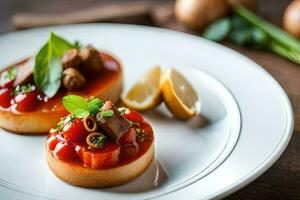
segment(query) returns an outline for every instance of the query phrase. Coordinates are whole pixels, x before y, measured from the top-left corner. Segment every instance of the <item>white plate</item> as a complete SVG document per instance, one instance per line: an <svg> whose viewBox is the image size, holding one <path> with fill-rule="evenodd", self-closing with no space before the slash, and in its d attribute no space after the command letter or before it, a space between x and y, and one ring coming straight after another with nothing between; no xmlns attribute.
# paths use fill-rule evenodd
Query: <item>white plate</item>
<svg viewBox="0 0 300 200"><path fill-rule="evenodd" d="M96 47L117 56L123 62L125 73L125 85L127 89L135 82L140 75L156 64L160 64L163 68L173 66L185 74L195 87L201 99L201 113L211 121L207 127L199 127L199 117L185 122L173 119L163 105L153 111L145 113L145 117L154 127L156 139L155 143L156 155L156 160L142 176L131 182L122 186L105 189L88 189L71 186L57 179L48 168L45 161L44 147L45 137L21 136L9 133L1 130L0 149L0 195L6 199L35 199L44 198L77 199L194 199L220 198L235 191L256 178L274 163L286 147L293 129L293 117L291 108L288 98L277 82L259 66L250 60L227 48L194 36L167 30L139 26L103 24L87 24L44 28L2 35L0 39L0 65L5 66L35 53L47 39L50 30L70 40L79 39L83 44L91 43Z"/></svg>

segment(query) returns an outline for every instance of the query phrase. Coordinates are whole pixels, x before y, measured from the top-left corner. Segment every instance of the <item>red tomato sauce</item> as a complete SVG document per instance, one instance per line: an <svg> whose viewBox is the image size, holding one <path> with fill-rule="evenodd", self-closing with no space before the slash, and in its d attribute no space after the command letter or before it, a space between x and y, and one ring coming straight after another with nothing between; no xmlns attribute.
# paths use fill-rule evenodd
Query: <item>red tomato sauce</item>
<svg viewBox="0 0 300 200"><path fill-rule="evenodd" d="M99 56L100 55L104 63L104 69L97 75L91 78L87 78L86 84L81 88L77 91L73 92L69 92L62 87L55 96L51 98L46 100L45 97L39 99L38 102L35 102L33 107L30 106L30 110L17 110L14 105L8 106L4 103L2 107L0 101L0 109L20 114L44 113L45 112L51 114L51 112L64 111L66 115L67 113L63 106L61 102L62 97L71 94L76 94L84 97L99 96L112 84L117 80L119 80L122 75L122 69L120 63L112 56L103 52L99 52ZM15 66L17 67L22 64L29 60L29 57L15 64L10 66L3 70L4 71L9 69Z"/></svg>
<svg viewBox="0 0 300 200"><path fill-rule="evenodd" d="M98 149L94 149L92 148L88 150L88 146L86 142L73 142L59 143L62 139L58 140L53 139L56 133L51 133L48 135L47 144L48 151L52 152L52 155L58 159L60 159L73 165L79 165L90 168L99 169L106 169L121 166L132 162L138 159L146 153L151 146L153 142L154 138L153 130L149 123L145 122L140 123L140 128L147 133L147 137L145 140L141 141L137 139L136 142L137 152L133 156L129 156L124 150L124 146L115 143L109 139L102 148ZM117 152L114 150L118 151L118 158L111 158L117 155L109 152ZM95 168L99 163L94 162L103 162L99 164L103 167L99 168ZM59 156L54 154L59 152ZM76 151L78 156L74 156ZM102 158L95 159L98 156ZM57 147L60 148L58 152Z"/></svg>

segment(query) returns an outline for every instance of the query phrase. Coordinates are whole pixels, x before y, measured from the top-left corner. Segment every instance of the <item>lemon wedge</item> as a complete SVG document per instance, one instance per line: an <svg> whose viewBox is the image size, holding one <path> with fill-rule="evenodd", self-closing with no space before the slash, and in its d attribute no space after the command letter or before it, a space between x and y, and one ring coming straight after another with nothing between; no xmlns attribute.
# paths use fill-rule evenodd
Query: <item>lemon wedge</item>
<svg viewBox="0 0 300 200"><path fill-rule="evenodd" d="M161 96L160 84L161 70L159 66L156 66L146 73L142 75L139 79L129 91L122 99L123 103L128 107L132 108L139 111L143 111L152 109L160 104L162 99Z"/></svg>
<svg viewBox="0 0 300 200"><path fill-rule="evenodd" d="M194 116L198 113L200 109L200 105L198 96L195 90L186 78L178 71L173 68L168 68L163 74L161 78L160 89L161 87L163 99L167 107L172 114L176 117L180 119L186 119L190 118Z"/></svg>

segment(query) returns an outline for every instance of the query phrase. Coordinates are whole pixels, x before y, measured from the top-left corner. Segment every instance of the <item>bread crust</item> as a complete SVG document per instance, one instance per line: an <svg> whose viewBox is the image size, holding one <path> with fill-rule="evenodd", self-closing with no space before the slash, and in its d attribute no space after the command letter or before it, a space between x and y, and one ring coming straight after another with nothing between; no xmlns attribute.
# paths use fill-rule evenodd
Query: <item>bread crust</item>
<svg viewBox="0 0 300 200"><path fill-rule="evenodd" d="M6 130L17 134L26 135L40 135L47 134L51 127L55 127L58 122L60 118L68 114L67 110L62 109L57 111L45 112L37 112L19 113L8 111L9 110L0 109L0 127ZM123 88L123 80L122 69L119 78L112 84L107 86L107 88L97 97L107 101L108 99L114 103L118 101Z"/></svg>
<svg viewBox="0 0 300 200"><path fill-rule="evenodd" d="M110 187L120 185L128 182L132 180L140 175L149 167L152 162L154 158L154 140L147 150L142 156L135 160L127 164L126 164L112 168L98 170L85 167L82 164L66 162L62 160L56 158L47 150L47 159L48 165L52 172L60 179L70 184L83 187L96 188Z"/></svg>

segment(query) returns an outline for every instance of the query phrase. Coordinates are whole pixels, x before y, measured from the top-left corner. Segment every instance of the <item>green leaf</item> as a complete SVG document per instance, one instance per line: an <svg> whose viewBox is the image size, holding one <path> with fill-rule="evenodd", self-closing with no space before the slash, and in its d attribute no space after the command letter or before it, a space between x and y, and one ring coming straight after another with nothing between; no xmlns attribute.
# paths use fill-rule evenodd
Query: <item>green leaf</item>
<svg viewBox="0 0 300 200"><path fill-rule="evenodd" d="M270 37L263 31L257 28L252 28L251 41L251 46L254 48L259 49L263 49L267 48L270 42Z"/></svg>
<svg viewBox="0 0 300 200"><path fill-rule="evenodd" d="M38 53L36 57L34 69L34 80L37 86L50 98L54 96L60 88L61 84L62 71L63 71L61 62L60 61L61 58L66 51L74 47L74 46L62 38L58 36L51 32L49 41L44 45Z"/></svg>
<svg viewBox="0 0 300 200"><path fill-rule="evenodd" d="M90 100L88 104L88 110L91 115L96 116L99 112L102 106L103 106L103 102L99 99L98 98L94 98Z"/></svg>
<svg viewBox="0 0 300 200"><path fill-rule="evenodd" d="M226 38L226 37L230 31L231 27L231 22L229 18L224 18L219 20L209 25L205 31L204 30L203 36L204 38L217 42L221 41Z"/></svg>
<svg viewBox="0 0 300 200"><path fill-rule="evenodd" d="M88 106L88 104L83 97L75 95L70 95L63 97L62 102L64 106L69 112L77 117L82 118L83 118L88 115L89 115Z"/></svg>
<svg viewBox="0 0 300 200"><path fill-rule="evenodd" d="M272 39L276 41L276 43L279 43L289 49L300 52L300 42L294 37L281 29L257 16L246 8L242 6L238 6L233 9L236 14L237 14L246 20L254 26L260 29L270 36Z"/></svg>
<svg viewBox="0 0 300 200"><path fill-rule="evenodd" d="M235 30L232 30L229 35L228 38L229 40L239 46L245 46L251 42L251 30L249 29L244 29L238 30L239 29Z"/></svg>
<svg viewBox="0 0 300 200"><path fill-rule="evenodd" d="M52 49L54 54L58 57L62 57L65 52L70 49L75 48L72 44L68 42L64 39L56 35L55 35L52 31L50 35L50 39L49 41L52 45L53 49Z"/></svg>
<svg viewBox="0 0 300 200"><path fill-rule="evenodd" d="M60 61L60 60L57 56L53 54L52 48L52 44L48 42L39 52L36 57L34 71L34 80L37 86L49 97L53 97L57 92L60 87L61 84L62 68Z"/></svg>
<svg viewBox="0 0 300 200"><path fill-rule="evenodd" d="M231 17L232 30L233 29L250 29L248 28L252 25L249 23L244 19L238 15L237 14L233 14Z"/></svg>

